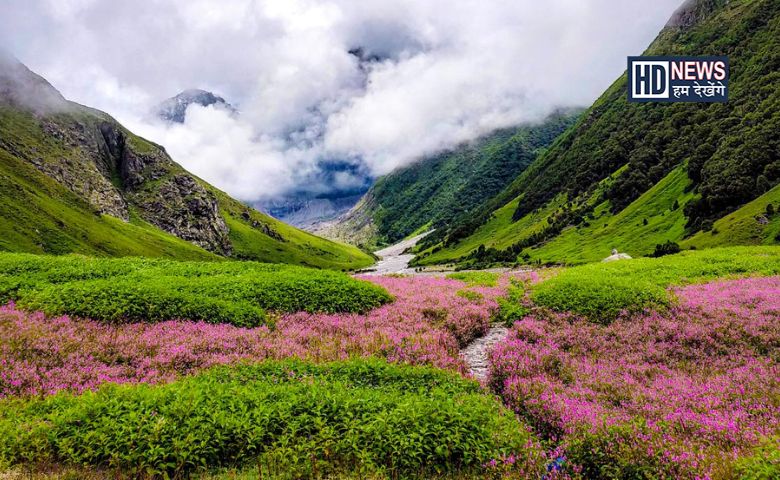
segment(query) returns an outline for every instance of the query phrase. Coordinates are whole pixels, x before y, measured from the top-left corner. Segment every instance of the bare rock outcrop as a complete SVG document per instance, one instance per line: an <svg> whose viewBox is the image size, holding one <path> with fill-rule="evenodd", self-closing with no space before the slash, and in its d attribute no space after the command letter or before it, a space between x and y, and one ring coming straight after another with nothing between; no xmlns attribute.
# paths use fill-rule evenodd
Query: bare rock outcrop
<svg viewBox="0 0 780 480"><path fill-rule="evenodd" d="M16 138L11 134L0 139L1 148L26 161L85 201L98 213L130 221L132 211L154 226L212 252L224 255L232 254L229 230L221 213L217 197L201 182L173 161L161 147L133 135L107 114L66 100L46 80L32 72L17 60L0 51L0 104L18 112L17 121L26 123L20 130L27 132L25 138Z"/></svg>
<svg viewBox="0 0 780 480"><path fill-rule="evenodd" d="M728 3L728 0L686 0L672 15L665 26L667 28L689 28L694 26L715 10L721 4Z"/></svg>

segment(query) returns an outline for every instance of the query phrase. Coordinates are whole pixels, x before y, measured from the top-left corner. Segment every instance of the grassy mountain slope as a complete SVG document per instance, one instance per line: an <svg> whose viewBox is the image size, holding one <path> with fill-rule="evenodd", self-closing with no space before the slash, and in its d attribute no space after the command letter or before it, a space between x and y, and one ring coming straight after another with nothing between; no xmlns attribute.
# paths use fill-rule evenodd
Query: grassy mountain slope
<svg viewBox="0 0 780 480"><path fill-rule="evenodd" d="M350 239L354 242L364 242L383 244L396 242L427 225L436 228L448 225L457 217L472 211L500 192L521 172L559 135L575 121L579 111L562 111L550 116L543 123L499 130L475 141L446 152L431 156L379 179L356 208L341 221L341 234L330 232L334 236Z"/></svg>
<svg viewBox="0 0 780 480"><path fill-rule="evenodd" d="M736 243L747 245L768 245L780 243L780 184L771 190L734 212L722 218L715 222L711 231L705 232L700 232L680 243L684 247L708 248L725 246Z"/></svg>
<svg viewBox="0 0 780 480"><path fill-rule="evenodd" d="M621 250L634 256L644 255L653 251L656 244L665 242L668 238L682 236L685 228L685 218L681 208L674 208L675 201L680 205L691 199L693 194L688 188L690 184L683 167L678 167L629 206L616 214L612 214L609 201L602 201L593 207L592 212L581 225L567 227L558 235L547 242L527 251L533 259L546 263L568 258L576 258L583 262L598 261L605 257L604 252L620 246ZM426 264L452 262L475 251L480 245L501 250L510 248L522 236L542 232L549 224L548 219L563 212L566 202L562 195L547 204L544 208L517 221L512 221L512 215L521 199L516 199L495 212L492 218L472 235L451 248L439 250L421 259L419 263ZM603 181L589 202L599 202L600 193L609 187L623 170L619 170L616 174Z"/></svg>
<svg viewBox="0 0 780 480"><path fill-rule="evenodd" d="M2 57L0 61L0 186L0 249L8 251L58 254L74 252L95 255L122 256L135 255L193 259L226 257L350 270L371 264L374 259L355 247L332 242L295 229L244 205L191 174L171 160L163 148L134 135L105 113L67 101L47 82L13 59Z"/></svg>
<svg viewBox="0 0 780 480"><path fill-rule="evenodd" d="M213 189L219 202L221 213L230 231L229 235L233 248L233 258L278 263L285 263L316 267L348 270L360 268L370 265L374 262L374 258L353 245L328 240L298 229L248 207L233 199L223 192Z"/></svg>
<svg viewBox="0 0 780 480"><path fill-rule="evenodd" d="M0 149L0 245L0 250L36 253L51 253L56 254L77 252L89 255L124 256L155 256L192 259L218 259L216 255L160 230L135 216L128 222L95 211L87 202L23 161Z"/></svg>
<svg viewBox="0 0 780 480"><path fill-rule="evenodd" d="M730 101L725 104L629 104L626 100L626 77L622 75L554 145L481 210L458 219L451 227L426 238L419 264L438 263L469 257L484 263L492 260L513 261L518 258L557 262L580 263L606 257L613 246L636 256L651 253L655 244L669 240L679 242L701 230L709 231L717 220L734 212L780 183L780 3L773 0L702 0L687 3L683 12L661 32L645 54L729 55L731 63ZM721 223L719 245L745 244L745 231L757 228L750 221ZM707 242L690 240L689 245Z"/></svg>

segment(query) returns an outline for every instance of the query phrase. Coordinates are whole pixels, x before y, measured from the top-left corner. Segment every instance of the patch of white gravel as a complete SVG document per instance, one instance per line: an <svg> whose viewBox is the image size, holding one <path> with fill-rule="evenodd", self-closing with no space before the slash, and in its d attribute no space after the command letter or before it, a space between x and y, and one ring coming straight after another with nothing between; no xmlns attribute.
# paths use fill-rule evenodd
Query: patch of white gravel
<svg viewBox="0 0 780 480"><path fill-rule="evenodd" d="M409 268L409 264L414 257L414 254L404 254L405 251L413 246L432 231L430 231L398 243L384 249L374 252L380 259L375 265L365 272L370 275L397 274L414 274L414 269Z"/></svg>
<svg viewBox="0 0 780 480"><path fill-rule="evenodd" d="M509 333L509 329L503 325L496 324L491 327L485 336L475 340L460 351L460 354L465 361L471 374L480 381L487 379L488 369L488 355L495 345L504 339Z"/></svg>

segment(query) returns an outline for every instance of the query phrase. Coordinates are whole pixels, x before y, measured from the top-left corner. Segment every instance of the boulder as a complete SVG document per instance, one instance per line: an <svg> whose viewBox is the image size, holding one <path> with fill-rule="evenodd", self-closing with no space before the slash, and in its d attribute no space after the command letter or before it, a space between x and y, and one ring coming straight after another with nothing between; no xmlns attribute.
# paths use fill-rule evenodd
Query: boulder
<svg viewBox="0 0 780 480"><path fill-rule="evenodd" d="M617 249L613 249L612 254L608 257L601 261L604 262L611 262L615 261L632 259L633 258L629 255L625 253L619 253Z"/></svg>

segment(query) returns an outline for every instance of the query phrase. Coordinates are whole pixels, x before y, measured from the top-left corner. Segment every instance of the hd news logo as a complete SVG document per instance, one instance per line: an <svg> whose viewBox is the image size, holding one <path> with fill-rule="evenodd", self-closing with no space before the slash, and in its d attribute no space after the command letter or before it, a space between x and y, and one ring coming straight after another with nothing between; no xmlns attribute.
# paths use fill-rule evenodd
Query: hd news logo
<svg viewBox="0 0 780 480"><path fill-rule="evenodd" d="M728 97L729 62L727 57L648 57L628 57L628 101L633 102L726 102Z"/></svg>

